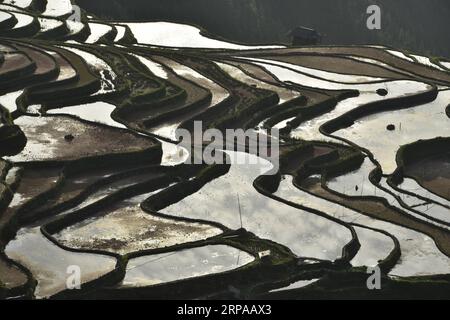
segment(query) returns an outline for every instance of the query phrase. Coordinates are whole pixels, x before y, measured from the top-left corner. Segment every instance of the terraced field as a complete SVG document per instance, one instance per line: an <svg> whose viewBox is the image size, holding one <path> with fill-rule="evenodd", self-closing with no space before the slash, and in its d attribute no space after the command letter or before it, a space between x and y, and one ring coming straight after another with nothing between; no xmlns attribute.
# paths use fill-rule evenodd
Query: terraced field
<svg viewBox="0 0 450 320"><path fill-rule="evenodd" d="M310 47L248 46L219 39L194 26L165 22L125 22L101 21L82 10L81 21L68 20L72 9L70 0L2 1L0 7L0 299L142 298L152 299L286 298L450 298L450 62L376 46L322 46ZM224 164L199 163L195 150L209 145L203 139L182 147L177 139L177 129L194 130L196 121L202 121L204 128L253 130L261 138L279 128L280 165L275 175L263 175L275 165L258 154L240 152L234 141L229 149L215 151L227 159L248 159ZM382 290L367 289L367 267L380 266ZM68 269L79 266L82 284L80 290L67 289Z"/></svg>

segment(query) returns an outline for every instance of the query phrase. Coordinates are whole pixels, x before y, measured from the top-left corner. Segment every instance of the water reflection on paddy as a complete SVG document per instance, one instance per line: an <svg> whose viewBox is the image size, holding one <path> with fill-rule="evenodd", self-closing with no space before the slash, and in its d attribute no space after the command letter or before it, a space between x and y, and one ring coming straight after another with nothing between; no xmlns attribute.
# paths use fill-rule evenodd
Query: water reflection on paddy
<svg viewBox="0 0 450 320"><path fill-rule="evenodd" d="M273 60L253 58L250 58L251 61L258 64L266 64L265 67L272 68L269 66L286 68L286 70L295 71L302 75L316 78L316 80L324 80L323 85L328 81L328 85L332 85L333 82L339 82L343 84L357 84L364 83L377 82L385 80L384 78L379 78L367 76L359 75L350 75L321 70L302 66L295 64ZM314 82L314 78L309 80ZM335 84L336 86L340 86L340 84ZM274 68L274 70L280 70L278 69Z"/></svg>
<svg viewBox="0 0 450 320"><path fill-rule="evenodd" d="M229 92L224 88L219 85L215 82L208 78L204 76L195 70L185 65L179 63L173 60L163 57L158 57L158 61L160 61L173 70L178 75L194 82L198 85L208 89L212 94L212 98L209 107L213 106L224 100L229 96Z"/></svg>
<svg viewBox="0 0 450 320"><path fill-rule="evenodd" d="M11 18L11 14L10 14L6 12L0 11L0 23L2 23L7 20Z"/></svg>
<svg viewBox="0 0 450 320"><path fill-rule="evenodd" d="M198 28L190 25L168 22L137 22L135 23L126 23L130 28L134 36L140 44L146 44L173 47L184 47L207 48L241 49L270 48L270 46L264 46L260 47L256 46L250 46L240 45L228 42L217 40L203 36ZM276 48L280 46L272 46Z"/></svg>
<svg viewBox="0 0 450 320"><path fill-rule="evenodd" d="M117 25L117 24L113 26L116 28L117 32L117 34L114 40L114 42L120 41L124 36L126 31L126 27L121 25Z"/></svg>
<svg viewBox="0 0 450 320"><path fill-rule="evenodd" d="M30 6L33 1L34 0L5 0L2 2L3 4L14 5L21 8L26 8Z"/></svg>
<svg viewBox="0 0 450 320"><path fill-rule="evenodd" d="M450 258L444 255L437 247L433 240L427 235L390 223L374 219L349 209L343 209L335 213L328 211L344 221L356 223L376 229L383 230L394 236L399 241L401 249L401 259L389 274L401 276L416 276L421 275L444 274L450 272ZM371 196L377 196L381 198L385 198L392 204L394 204L394 198L390 195L379 189L375 189L368 181L368 174L373 168L370 162L366 162L361 168L345 175L335 178L328 182L328 187L340 193L356 196L366 195ZM354 186L358 185L361 189L362 184L365 184L362 193L360 188L357 192Z"/></svg>
<svg viewBox="0 0 450 320"><path fill-rule="evenodd" d="M22 28L32 23L34 19L34 17L30 15L20 13L16 12L11 12L16 18L18 22L17 23L12 30Z"/></svg>
<svg viewBox="0 0 450 320"><path fill-rule="evenodd" d="M67 35L71 36L76 34L80 32L84 29L85 25L83 23L75 21L70 20L66 20L65 22L67 27L69 31L69 34Z"/></svg>
<svg viewBox="0 0 450 320"><path fill-rule="evenodd" d="M345 211L352 211L344 207L313 195L299 189L294 186L292 176L284 176L277 191L274 194L294 203L300 204L309 208L315 209L334 217L340 217L349 214ZM393 243L391 239L380 233L376 233L370 230L359 228L357 230L358 238L362 238L360 240L362 247L357 256L352 260L352 264L358 266L362 265L369 266L373 265L373 261L376 262L387 257L393 248ZM349 221L343 218L343 221L349 222Z"/></svg>
<svg viewBox="0 0 450 320"><path fill-rule="evenodd" d="M114 269L116 264L116 259L108 256L102 255L70 252L60 248L50 241L40 232L39 228L24 228L19 231L15 239L8 244L5 250L6 255L12 259L28 268L38 282L35 292L36 298L45 298L55 294L66 289L66 283L68 276L67 270L71 266L79 266L81 270L81 282L85 283L98 278Z"/></svg>
<svg viewBox="0 0 450 320"><path fill-rule="evenodd" d="M149 58L145 57L135 54L130 54L135 57L144 65L156 76L163 79L168 79L168 75L166 71L162 65L158 63L157 63Z"/></svg>
<svg viewBox="0 0 450 320"><path fill-rule="evenodd" d="M75 48L64 46L63 48L72 52L83 58L89 66L101 79L101 87L99 91L92 95L97 95L109 93L115 91L115 86L114 81L117 77L116 73L113 70L104 60L89 52Z"/></svg>
<svg viewBox="0 0 450 320"><path fill-rule="evenodd" d="M203 247L190 249L174 252L141 257L132 259L128 262L126 276L121 284L122 287L136 287L147 286L170 282L185 279L220 273L236 269L248 264L254 260L254 257L247 253L238 249L229 246L221 245L212 245Z"/></svg>
<svg viewBox="0 0 450 320"><path fill-rule="evenodd" d="M0 104L6 108L9 112L12 112L16 110L17 108L16 100L21 96L24 91L25 90L20 90L18 91L12 92L2 95L0 95Z"/></svg>
<svg viewBox="0 0 450 320"><path fill-rule="evenodd" d="M311 280L303 280L295 282L287 286L269 291L271 293L284 291L298 289L305 287L318 281L320 279L313 279Z"/></svg>
<svg viewBox="0 0 450 320"><path fill-rule="evenodd" d="M288 101L301 96L300 92L269 84L256 79L249 76L245 73L239 68L235 66L229 64L216 62L219 67L229 75L237 80L242 82L248 85L255 86L259 88L272 91L277 93L280 99L279 103L281 104Z"/></svg>
<svg viewBox="0 0 450 320"><path fill-rule="evenodd" d="M400 192L392 188L387 182L387 177L382 177L379 183L383 188L388 190L389 192L383 190L372 184L369 180L369 174L376 168L369 158L366 158L359 170L354 171L340 177L332 179L328 182L328 186L332 189L344 195L357 196L372 196L386 199L390 205L399 209L423 221L433 224L438 225L443 228L448 228L441 222L449 220L445 213L447 209L441 206L427 207L420 207L425 201L412 195ZM411 207L422 213L427 216L422 216L415 212L411 211ZM433 217L442 220L439 222L435 222L427 217ZM405 205L402 205L394 196L394 195L401 199Z"/></svg>
<svg viewBox="0 0 450 320"><path fill-rule="evenodd" d="M89 26L91 33L85 43L91 43L89 44L95 43L100 40L100 38L107 34L110 30L111 32L112 27L108 25L99 23L95 23L89 22Z"/></svg>
<svg viewBox="0 0 450 320"><path fill-rule="evenodd" d="M397 152L401 146L412 143L419 140L431 139L437 137L446 137L450 136L450 120L445 114L445 108L450 100L450 91L440 91L435 101L422 105L405 109L386 112L370 115L356 121L351 127L340 130L334 133L337 136L347 139L360 146L370 150L382 167L384 174L390 174L394 172L397 167L396 158ZM393 123L397 128L393 131L387 131L386 126ZM423 119L427 119L425 124Z"/></svg>
<svg viewBox="0 0 450 320"><path fill-rule="evenodd" d="M355 230L357 233L358 237L361 247L356 256L350 261L353 266L374 266L378 265L379 261L387 258L389 254L393 251L395 247L394 242L390 237L379 232L375 231L365 228L354 226Z"/></svg>
<svg viewBox="0 0 450 320"><path fill-rule="evenodd" d="M397 57L401 58L410 62L414 62L414 60L406 55L406 54L400 51L392 50L385 50L389 53Z"/></svg>
<svg viewBox="0 0 450 320"><path fill-rule="evenodd" d="M72 11L72 5L71 0L47 0L46 3L46 9L42 15L47 16L51 16L58 17L66 15L71 13Z"/></svg>
<svg viewBox="0 0 450 320"><path fill-rule="evenodd" d="M183 78L189 80L206 89L212 94L211 99L208 105L204 107L204 109L191 113L186 117L175 118L172 122L174 123L166 123L155 128L152 132L153 134L170 139L173 141L177 141L176 131L183 122L187 120L187 118L191 118L199 114L206 109L210 108L225 100L229 95L228 91L213 81L191 68L166 57L158 56L151 57L152 59L136 55L135 56L155 75L161 78L168 79L168 75L165 68L170 68L174 73Z"/></svg>
<svg viewBox="0 0 450 320"><path fill-rule="evenodd" d="M63 25L63 22L59 20L55 19L45 18L38 18L38 20L40 24L40 32L46 32L59 27Z"/></svg>
<svg viewBox="0 0 450 320"><path fill-rule="evenodd" d="M450 207L450 201L435 194L431 192L423 187L415 180L411 178L404 178L403 182L397 186L401 189L408 191L423 197L434 201L442 205L443 206Z"/></svg>
<svg viewBox="0 0 450 320"><path fill-rule="evenodd" d="M98 102L56 109L52 109L47 111L48 114L62 114L73 115L84 120L94 122L105 124L113 127L122 128L126 128L126 126L112 119L111 114L116 107L114 105L104 102L98 101Z"/></svg>
<svg viewBox="0 0 450 320"><path fill-rule="evenodd" d="M369 103L382 100L415 94L422 91L429 89L428 85L412 81L393 81L375 85L364 85L365 87L358 97L346 99L338 103L333 110L303 123L292 131L291 136L295 138L307 140L329 140L333 141L336 139L329 138L322 135L319 130L322 125L356 108ZM375 91L380 88L385 88L389 93L384 97L379 96ZM356 85L353 89L359 89ZM385 131L386 124L383 129Z"/></svg>
<svg viewBox="0 0 450 320"><path fill-rule="evenodd" d="M161 165L164 166L173 166L178 165L183 163L188 159L189 155L189 153L187 149L183 147L177 145L173 143L169 143L164 141L160 141L162 146L163 156L162 155Z"/></svg>
<svg viewBox="0 0 450 320"><path fill-rule="evenodd" d="M232 164L229 173L212 181L204 186L201 190L160 211L166 214L218 222L232 229L240 228L239 206L237 200L237 194L239 194L242 214L242 226L249 231L264 239L269 239L289 247L296 255L331 260L341 257L342 249L351 239L350 230L329 220L302 210L297 209L262 195L253 186L253 182L261 173L262 167L267 171L271 169L271 164L267 161L252 155L227 151L230 156L235 159L236 155L240 157L240 162L248 164ZM260 164L249 164L260 161ZM247 157L246 161L242 160Z"/></svg>
<svg viewBox="0 0 450 320"><path fill-rule="evenodd" d="M162 248L184 243L204 240L222 233L221 229L198 223L194 223L182 222L155 216L144 211L140 206L142 202L155 192L152 192L131 198L116 204L93 217L85 220L67 228L58 233L56 237L59 241L68 246L73 248L98 249L123 254L144 250Z"/></svg>
<svg viewBox="0 0 450 320"><path fill-rule="evenodd" d="M431 61L429 57L422 56L418 55L410 55L418 61L418 63L424 65L441 71L445 71L443 68L435 64Z"/></svg>

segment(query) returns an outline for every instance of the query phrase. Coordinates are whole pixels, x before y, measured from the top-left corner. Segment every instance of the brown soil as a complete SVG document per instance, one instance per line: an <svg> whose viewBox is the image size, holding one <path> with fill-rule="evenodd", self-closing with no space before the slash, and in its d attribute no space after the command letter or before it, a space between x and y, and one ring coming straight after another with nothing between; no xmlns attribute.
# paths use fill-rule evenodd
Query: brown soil
<svg viewBox="0 0 450 320"><path fill-rule="evenodd" d="M57 66L55 62L50 56L43 52L31 47L16 45L17 49L27 54L31 59L33 61L36 63L36 69L34 72L35 75L38 75L45 74L54 70Z"/></svg>
<svg viewBox="0 0 450 320"><path fill-rule="evenodd" d="M23 54L19 53L12 53L8 54L5 54L5 59L0 69L0 76L8 72L9 72L20 69L25 68L32 64L32 61L27 57Z"/></svg>
<svg viewBox="0 0 450 320"><path fill-rule="evenodd" d="M294 175L297 170L303 166L305 162L316 157L332 152L335 149L328 147L314 146L312 151L306 151L301 154L294 157L290 157L288 162L283 165L282 172L283 174ZM283 153L283 149L281 149L281 153Z"/></svg>
<svg viewBox="0 0 450 320"><path fill-rule="evenodd" d="M229 63L235 66L240 68L253 77L253 78L261 80L267 82L271 84L278 85L279 83L276 79L263 68L257 65L252 64L248 63L237 62L231 61L227 61L227 63Z"/></svg>
<svg viewBox="0 0 450 320"><path fill-rule="evenodd" d="M19 187L16 192L17 193L21 194L23 198L30 199L34 198L39 194L49 189L55 185L60 176L61 172L61 168L41 168L39 169L25 169L23 173L21 181Z"/></svg>
<svg viewBox="0 0 450 320"><path fill-rule="evenodd" d="M277 79L264 68L250 63L234 62L227 62L240 68L246 72L247 74L256 79L267 82L271 84L281 86L285 86L285 84ZM329 90L321 89L319 93L319 91L310 90L303 88L297 89L299 90L303 96L304 96L308 99L307 106L313 106L330 98L330 96L336 96L342 92L340 91ZM290 88L291 90L294 88Z"/></svg>
<svg viewBox="0 0 450 320"><path fill-rule="evenodd" d="M51 52L52 56L55 58L56 62L60 69L60 72L58 77L56 80L58 81L65 80L76 77L77 74L76 71L68 61L59 54L55 52Z"/></svg>
<svg viewBox="0 0 450 320"><path fill-rule="evenodd" d="M355 75L362 75L381 78L396 79L404 79L405 76L395 72L373 65L349 59L336 57L299 55L294 55L290 56L267 56L265 58L294 64L310 68L318 69L337 73Z"/></svg>
<svg viewBox="0 0 450 320"><path fill-rule="evenodd" d="M67 116L52 116L50 117L23 117L18 119L24 121L19 124L27 137L28 141L27 145L22 153L12 159L14 161L69 161L89 157L113 154L142 151L157 145L154 140L141 136L133 135L130 131L83 122ZM75 138L71 141L67 141L64 137L71 133Z"/></svg>
<svg viewBox="0 0 450 320"><path fill-rule="evenodd" d="M26 202L43 193L44 193L54 187L59 177L60 169L56 168L48 169L42 168L37 170L27 169L23 172L22 178L16 193L21 195L21 202L17 205L11 205L0 216L0 233L3 233L5 227L17 213L19 208Z"/></svg>
<svg viewBox="0 0 450 320"><path fill-rule="evenodd" d="M5 174L6 176L6 169L5 171L7 164L5 160L4 162L1 158L0 160L0 180L3 180L4 176Z"/></svg>
<svg viewBox="0 0 450 320"><path fill-rule="evenodd" d="M78 77L77 81L76 81L58 86L54 86L50 89L39 90L33 93L47 94L46 100L51 100L55 93L60 95L60 91L67 93L67 99L75 98L70 95L71 90L89 87L89 89L84 90L84 95L88 96L94 92L90 87L93 83L97 82L99 87L100 85L99 80L93 75L83 60L77 55L67 50L66 50L52 46L51 50L56 52L69 61L77 73ZM58 99L58 105L62 104L61 99ZM78 90L77 92L77 97L81 95Z"/></svg>
<svg viewBox="0 0 450 320"><path fill-rule="evenodd" d="M98 167L94 170L89 170L66 179L58 194L50 199L42 206L41 206L35 210L39 212L45 212L56 206L64 203L77 197L91 185L102 180L107 176L119 173L127 170L136 169L136 165L125 166L113 168L102 167ZM134 174L101 187L100 190L109 190L111 192L111 188L115 188L119 189L122 186L140 183L155 177L156 173L146 173L144 171L138 174Z"/></svg>
<svg viewBox="0 0 450 320"><path fill-rule="evenodd" d="M403 70L409 71L422 77L433 79L442 83L450 84L450 74L418 64L412 63L408 61L390 54L382 49L367 47L342 47L334 46L332 47L307 47L297 48L275 49L265 51L264 55L272 56L275 55L290 55L298 53L302 54L309 53L348 55L354 55L372 59L375 59L396 67ZM257 54L255 56L262 56L261 52L248 51L244 54L249 55Z"/></svg>
<svg viewBox="0 0 450 320"><path fill-rule="evenodd" d="M411 165L405 169L405 175L413 177L423 186L430 191L450 201L450 153L447 154L427 159Z"/></svg>
<svg viewBox="0 0 450 320"><path fill-rule="evenodd" d="M98 249L113 252L123 253L121 254L147 249L153 249L170 246L186 242L188 238L193 237L192 241L203 239L222 232L207 225L195 223L189 223L181 222L170 219L161 219L145 212L138 205L128 201L123 201L107 208L98 213L96 217L82 222L66 229L59 233L56 238L67 246L72 247L90 249Z"/></svg>
<svg viewBox="0 0 450 320"><path fill-rule="evenodd" d="M4 260L1 256L0 259L0 282L8 289L13 289L25 285L27 282L27 276L21 271L18 268Z"/></svg>

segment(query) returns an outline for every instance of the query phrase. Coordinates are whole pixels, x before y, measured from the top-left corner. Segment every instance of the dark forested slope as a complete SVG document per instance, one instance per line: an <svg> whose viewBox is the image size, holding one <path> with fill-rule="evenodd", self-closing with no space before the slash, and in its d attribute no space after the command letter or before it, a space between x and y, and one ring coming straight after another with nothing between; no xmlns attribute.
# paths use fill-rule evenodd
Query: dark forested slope
<svg viewBox="0 0 450 320"><path fill-rule="evenodd" d="M194 23L204 27L214 33L233 40L245 42L287 42L286 33L298 24L315 28L325 35L324 44L379 44L392 45L405 49L436 55L450 56L450 44L448 32L450 28L450 2L446 0L377 0L223 0L76 0L81 6L103 18L135 20L155 20L164 19ZM376 3L382 8L382 30L373 31L366 28L366 10L369 5Z"/></svg>

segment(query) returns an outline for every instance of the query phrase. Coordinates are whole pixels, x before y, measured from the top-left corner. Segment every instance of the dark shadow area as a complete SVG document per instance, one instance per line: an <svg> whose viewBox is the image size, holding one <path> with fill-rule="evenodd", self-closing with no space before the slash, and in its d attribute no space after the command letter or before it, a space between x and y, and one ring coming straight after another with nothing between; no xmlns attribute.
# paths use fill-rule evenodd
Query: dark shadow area
<svg viewBox="0 0 450 320"><path fill-rule="evenodd" d="M95 1L85 0L76 0L82 7L102 18L129 20L170 20L198 24L211 32L232 40L252 43L289 42L288 32L300 25L313 28L323 34L322 44L374 44L391 45L399 48L437 56L450 56L450 44L448 38L450 4L449 0L399 0L395 1L383 0L314 0L219 0L215 1L205 0L99 0ZM382 30L370 30L365 26L369 15L365 12L370 4L378 4L381 8Z"/></svg>

